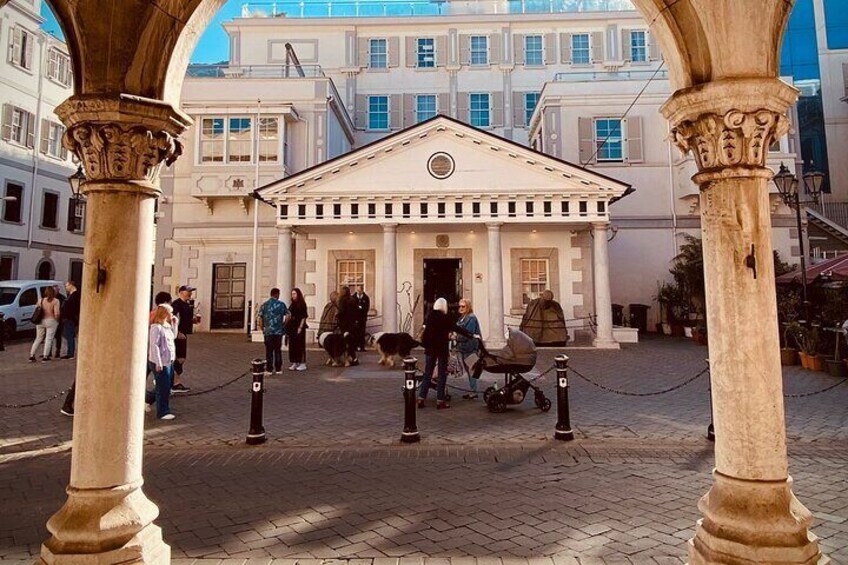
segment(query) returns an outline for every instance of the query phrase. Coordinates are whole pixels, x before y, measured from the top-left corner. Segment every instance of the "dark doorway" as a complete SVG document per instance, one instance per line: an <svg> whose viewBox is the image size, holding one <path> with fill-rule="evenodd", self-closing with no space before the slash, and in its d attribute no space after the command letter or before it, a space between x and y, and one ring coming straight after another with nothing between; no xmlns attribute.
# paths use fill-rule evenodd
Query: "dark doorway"
<svg viewBox="0 0 848 565"><path fill-rule="evenodd" d="M39 280L49 280L53 279L53 275L54 271L52 262L45 259L38 264L36 278Z"/></svg>
<svg viewBox="0 0 848 565"><path fill-rule="evenodd" d="M424 259L424 317L430 312L436 299L443 296L448 302L449 312L454 318L458 318L458 302L462 296L462 259Z"/></svg>
<svg viewBox="0 0 848 565"><path fill-rule="evenodd" d="M241 262L236 264L213 264L213 293L210 323L211 329L240 328L244 327L246 280L246 264Z"/></svg>

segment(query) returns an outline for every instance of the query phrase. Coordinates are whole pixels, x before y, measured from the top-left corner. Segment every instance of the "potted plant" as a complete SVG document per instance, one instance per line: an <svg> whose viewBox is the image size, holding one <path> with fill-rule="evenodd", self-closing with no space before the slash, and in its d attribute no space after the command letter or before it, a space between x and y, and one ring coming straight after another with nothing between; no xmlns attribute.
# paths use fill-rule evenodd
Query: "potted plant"
<svg viewBox="0 0 848 565"><path fill-rule="evenodd" d="M797 336L803 329L799 322L792 321L784 324L783 339L785 346L781 348L781 364L787 366L796 365L798 361L798 349L790 344L797 344Z"/></svg>
<svg viewBox="0 0 848 565"><path fill-rule="evenodd" d="M796 289L784 287L777 288L777 303L779 320L783 325L784 329L783 334L783 345L781 349L781 361L782 365L797 365L798 351L796 347L797 343L794 337L801 327L797 321L798 313L801 303L800 292Z"/></svg>
<svg viewBox="0 0 848 565"><path fill-rule="evenodd" d="M813 325L809 328L803 327L797 332L796 337L799 346L802 365L805 368L815 371L822 371L824 367L822 356L818 353L821 345L820 330L818 325Z"/></svg>
<svg viewBox="0 0 848 565"><path fill-rule="evenodd" d="M692 332L692 338L694 342L700 345L708 346L707 330L706 321L704 320L697 325L693 327Z"/></svg>

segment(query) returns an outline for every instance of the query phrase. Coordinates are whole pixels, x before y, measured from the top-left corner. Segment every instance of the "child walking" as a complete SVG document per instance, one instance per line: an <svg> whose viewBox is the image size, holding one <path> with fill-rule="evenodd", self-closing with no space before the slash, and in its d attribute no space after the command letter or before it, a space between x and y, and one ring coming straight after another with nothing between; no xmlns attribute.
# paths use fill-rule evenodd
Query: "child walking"
<svg viewBox="0 0 848 565"><path fill-rule="evenodd" d="M155 383L155 396L157 412L157 417L162 420L171 420L175 418L174 414L170 411L169 399L173 380L173 365L175 358L175 329L172 324L173 310L170 304L160 304L154 312L152 323L149 330L149 346L148 359L154 369Z"/></svg>

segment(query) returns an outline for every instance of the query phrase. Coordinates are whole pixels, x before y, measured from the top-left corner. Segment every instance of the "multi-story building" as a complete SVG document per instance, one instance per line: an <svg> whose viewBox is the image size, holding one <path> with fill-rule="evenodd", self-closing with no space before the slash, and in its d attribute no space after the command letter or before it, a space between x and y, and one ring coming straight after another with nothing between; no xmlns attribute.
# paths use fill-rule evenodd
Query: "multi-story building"
<svg viewBox="0 0 848 565"><path fill-rule="evenodd" d="M670 146L667 125L657 110L671 92L659 49L648 25L626 0L553 1L504 0L473 2L335 3L277 3L244 7L243 16L223 24L230 38L230 63L193 67L186 81L181 102L197 123L188 135L190 150L162 180L168 202L163 211L156 284L172 287L192 281L215 313L275 286L299 285L319 310L337 284L362 284L371 295L377 325L394 326L394 306L406 291L428 304L434 291L471 297L491 338L505 324L516 325L526 303L550 287L575 326L582 318L608 309L603 280L610 278L612 302L650 304L680 244L678 233L699 231L697 187L690 181L695 165ZM255 139L256 98L262 98L261 116L292 108L281 137L292 150L286 168L255 158L246 139ZM774 189L775 246L785 258L797 252L795 223ZM247 196L254 185L272 207L260 205L256 275L252 276L252 207ZM774 143L772 163L794 166L794 140L790 136ZM413 316L404 302L399 309L400 317L420 321L421 306ZM232 307L232 326L242 327L239 308ZM609 263L599 238L611 238ZM434 279L454 281L445 289L432 287ZM217 283L236 272L240 281ZM231 144L244 145L233 160ZM292 66L292 49L302 65ZM628 185L636 192L620 199ZM280 107L268 111L266 99Z"/></svg>
<svg viewBox="0 0 848 565"><path fill-rule="evenodd" d="M12 0L4 11L0 26L0 45L6 46L6 55L0 65L0 102L2 106L2 129L0 133L0 213L0 279L81 279L83 242L85 226L85 203L72 198L68 178L77 169L62 144L63 128L53 109L71 95L73 78L70 58L64 42L42 31L41 0Z"/></svg>

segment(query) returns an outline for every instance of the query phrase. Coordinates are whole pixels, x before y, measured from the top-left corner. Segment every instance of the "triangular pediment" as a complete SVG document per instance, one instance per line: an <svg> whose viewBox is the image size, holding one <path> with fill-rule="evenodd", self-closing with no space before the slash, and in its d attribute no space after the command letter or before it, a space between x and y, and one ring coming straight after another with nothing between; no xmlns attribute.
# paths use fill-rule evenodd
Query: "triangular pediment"
<svg viewBox="0 0 848 565"><path fill-rule="evenodd" d="M506 195L542 193L600 195L610 198L620 197L630 185L538 152L444 116L437 117L294 175L262 187L257 192L265 201L284 201L293 197L306 198L423 195Z"/></svg>

